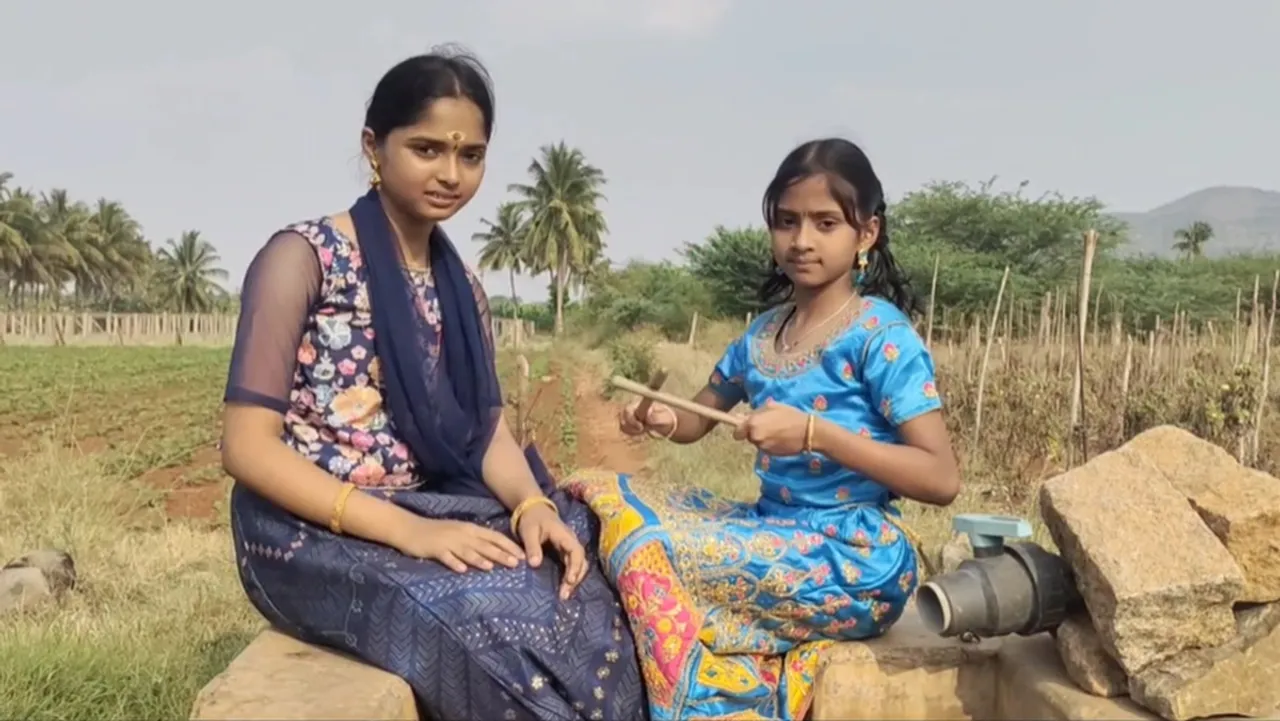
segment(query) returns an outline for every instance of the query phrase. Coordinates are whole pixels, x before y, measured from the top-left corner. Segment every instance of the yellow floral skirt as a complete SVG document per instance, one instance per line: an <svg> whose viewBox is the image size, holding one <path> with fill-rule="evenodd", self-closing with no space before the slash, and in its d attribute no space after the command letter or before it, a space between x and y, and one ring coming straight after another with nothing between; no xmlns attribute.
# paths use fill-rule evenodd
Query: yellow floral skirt
<svg viewBox="0 0 1280 721"><path fill-rule="evenodd" d="M584 471L566 480L566 490L585 501L601 521L600 556L607 576L617 588L633 631L653 721L684 719L803 719L808 712L821 649L836 641L865 639L882 634L901 614L917 583L917 554L897 523L896 509L867 505L832 508L769 507L767 514L757 504L729 502L703 490L660 491L646 488L642 480L604 471Z"/></svg>

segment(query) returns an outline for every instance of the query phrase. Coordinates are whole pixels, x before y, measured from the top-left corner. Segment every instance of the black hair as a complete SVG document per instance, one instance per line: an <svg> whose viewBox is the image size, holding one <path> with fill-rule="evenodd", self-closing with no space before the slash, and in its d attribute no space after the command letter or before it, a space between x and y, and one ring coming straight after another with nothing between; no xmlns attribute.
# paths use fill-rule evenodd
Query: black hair
<svg viewBox="0 0 1280 721"><path fill-rule="evenodd" d="M475 103L482 113L486 141L491 137L494 123L494 104L491 78L481 62L473 55L463 50L445 45L428 53L411 57L400 62L387 71L378 83L366 107L365 125L380 142L393 130L417 123L433 101L443 98L465 98Z"/></svg>
<svg viewBox="0 0 1280 721"><path fill-rule="evenodd" d="M910 316L920 312L919 302L905 273L895 260L890 249L883 187L864 151L852 142L838 137L808 141L794 149L785 157L764 193L762 207L766 226L771 230L776 227L778 204L788 187L811 176L822 175L827 178L833 197L842 208L846 222L856 228L861 228L866 218L879 218L879 233L867 255L867 263L859 290L862 294L882 297ZM789 299L795 290L793 284L772 259L769 274L760 289L761 301L771 305Z"/></svg>

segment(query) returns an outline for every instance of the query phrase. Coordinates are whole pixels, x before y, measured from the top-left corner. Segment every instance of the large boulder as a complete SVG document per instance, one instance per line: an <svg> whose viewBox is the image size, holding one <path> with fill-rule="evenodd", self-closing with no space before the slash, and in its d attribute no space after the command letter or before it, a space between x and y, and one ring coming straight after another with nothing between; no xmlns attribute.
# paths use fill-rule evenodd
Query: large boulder
<svg viewBox="0 0 1280 721"><path fill-rule="evenodd" d="M1153 664L1130 678L1129 689L1133 699L1167 719L1177 721L1214 716L1235 715L1262 718L1275 718L1280 709L1280 603L1246 607L1236 612L1236 632L1228 642L1216 647L1188 650L1170 659Z"/></svg>
<svg viewBox="0 0 1280 721"><path fill-rule="evenodd" d="M1124 452L1136 454L1161 471L1174 487L1186 496L1202 519L1231 553L1244 574L1245 587L1238 600L1242 602L1264 603L1280 600L1280 480L1261 472L1242 466L1225 450L1182 429L1167 425L1151 429L1138 435L1122 448Z"/></svg>
<svg viewBox="0 0 1280 721"><path fill-rule="evenodd" d="M1236 629L1231 607L1244 589L1244 577L1232 556L1191 507L1184 494L1173 487L1162 472L1135 453L1107 452L1044 483L1040 497L1043 518L1058 548L1070 566L1103 646L1129 675L1185 649L1223 644L1231 639Z"/></svg>

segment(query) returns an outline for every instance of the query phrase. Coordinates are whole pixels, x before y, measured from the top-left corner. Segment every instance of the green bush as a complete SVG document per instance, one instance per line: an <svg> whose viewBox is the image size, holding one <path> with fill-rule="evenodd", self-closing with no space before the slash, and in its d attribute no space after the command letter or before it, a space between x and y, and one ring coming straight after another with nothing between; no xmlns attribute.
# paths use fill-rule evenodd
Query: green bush
<svg viewBox="0 0 1280 721"><path fill-rule="evenodd" d="M657 367L654 350L657 340L654 334L642 333L633 335L619 336L607 342L606 351L610 362L612 374L621 376L642 383L647 383Z"/></svg>

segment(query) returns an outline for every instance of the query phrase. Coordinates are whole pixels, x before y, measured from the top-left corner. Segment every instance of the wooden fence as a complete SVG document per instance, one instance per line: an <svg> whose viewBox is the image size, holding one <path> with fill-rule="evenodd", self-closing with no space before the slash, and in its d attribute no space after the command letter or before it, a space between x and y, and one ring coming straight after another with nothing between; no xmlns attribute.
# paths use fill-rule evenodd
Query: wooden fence
<svg viewBox="0 0 1280 721"><path fill-rule="evenodd" d="M161 314L62 312L25 312L0 310L0 345L119 345L123 346L192 344L197 345L230 345L234 339L238 317L232 314ZM505 318L494 318L494 333L499 345L517 344L534 336L532 322Z"/></svg>

